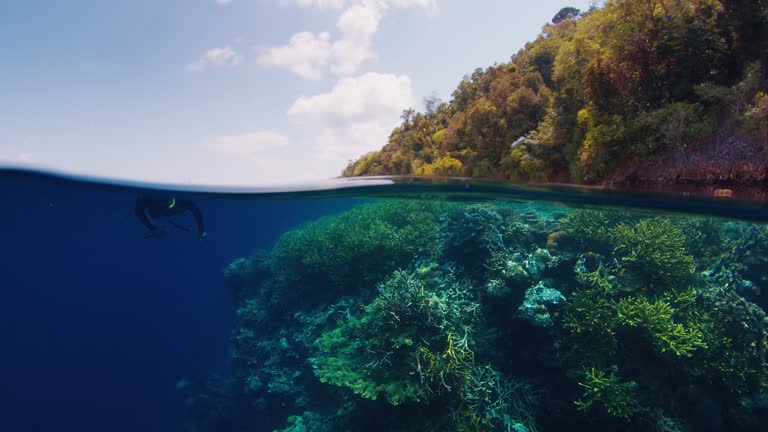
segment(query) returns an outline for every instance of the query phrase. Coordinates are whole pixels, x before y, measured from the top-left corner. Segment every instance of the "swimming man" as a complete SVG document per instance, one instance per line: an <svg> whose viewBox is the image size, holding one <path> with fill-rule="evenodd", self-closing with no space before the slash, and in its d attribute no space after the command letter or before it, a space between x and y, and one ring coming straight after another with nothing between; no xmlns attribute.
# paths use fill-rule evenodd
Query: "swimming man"
<svg viewBox="0 0 768 432"><path fill-rule="evenodd" d="M158 218L169 217L189 211L194 217L197 227L197 232L198 238L202 240L206 235L201 212L195 203L189 200L181 199L172 196L168 198L156 197L141 197L137 198L135 206L135 214L142 224L150 230L151 234L149 237L159 237L163 234L162 230L154 225L151 218ZM171 221L169 222L178 228L188 231L189 230Z"/></svg>

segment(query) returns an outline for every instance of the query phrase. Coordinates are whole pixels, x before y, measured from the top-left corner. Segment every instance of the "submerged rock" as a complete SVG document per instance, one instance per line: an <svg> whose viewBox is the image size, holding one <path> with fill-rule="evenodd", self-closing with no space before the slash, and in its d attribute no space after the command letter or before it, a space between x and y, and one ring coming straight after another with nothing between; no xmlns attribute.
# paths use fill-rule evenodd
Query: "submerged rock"
<svg viewBox="0 0 768 432"><path fill-rule="evenodd" d="M540 327L551 327L553 324L551 314L557 306L566 301L566 299L561 292L553 288L545 286L544 282L540 281L538 284L527 289L523 303L518 309L517 316L529 321L534 325Z"/></svg>

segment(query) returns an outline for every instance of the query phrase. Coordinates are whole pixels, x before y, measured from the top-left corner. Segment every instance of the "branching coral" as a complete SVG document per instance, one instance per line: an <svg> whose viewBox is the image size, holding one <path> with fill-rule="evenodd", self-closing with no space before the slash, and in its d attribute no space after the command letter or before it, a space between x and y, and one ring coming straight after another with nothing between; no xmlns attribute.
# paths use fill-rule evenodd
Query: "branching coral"
<svg viewBox="0 0 768 432"><path fill-rule="evenodd" d="M739 394L757 393L760 388L768 385L768 365L766 361L766 352L768 348L768 322L764 311L757 305L746 300L731 290L723 289L709 289L691 310L689 316L690 323L699 330L708 349L700 351L685 365L689 373L719 386L728 392Z"/></svg>
<svg viewBox="0 0 768 432"><path fill-rule="evenodd" d="M570 359L583 368L585 377L581 383L586 395L579 402L579 407L586 408L607 395L606 386L617 386L617 393L622 387L610 373L600 371L613 366L615 375L631 362L628 370L637 370L637 362L643 359L642 374L646 380L654 374L665 375L664 368L672 368L682 371L690 382L717 386L724 391L723 396L753 393L766 382L765 354L766 346L765 316L761 309L748 302L732 291L712 290L703 295L695 289L669 290L659 294L628 293L615 289L616 280L602 268L598 271L579 275L582 286L572 294L564 320L572 346ZM640 335L649 341L648 348L627 339L620 343L619 332L633 328L635 336ZM609 413L624 418L623 402L611 408L612 402L602 402ZM631 406L638 406L633 400Z"/></svg>
<svg viewBox="0 0 768 432"><path fill-rule="evenodd" d="M224 273L229 287L236 292L239 322L233 336L234 392L244 406L255 407L252 430L357 430L360 419L376 416L382 430L415 431L500 432L561 429L567 425L636 429L698 427L694 414L700 405L716 404L724 413L740 415L759 408L758 396L768 389L768 322L761 307L741 296L748 287L755 302L765 278L766 229L735 222L718 225L718 220L647 216L621 211L573 210L560 222L544 209L409 202L379 202L307 225L282 237L272 252L233 262ZM583 416L561 409L574 403ZM536 397L528 381L543 389ZM533 327L513 317L528 319L540 327ZM534 412L554 414L535 418Z"/></svg>
<svg viewBox="0 0 768 432"><path fill-rule="evenodd" d="M449 212L441 220L441 231L443 235L443 253L447 259L458 263L469 270L477 270L482 268L482 264L495 253L508 252L513 249L530 248L535 242L534 235L529 226L515 221L511 214L487 205L473 205L462 207L458 207Z"/></svg>
<svg viewBox="0 0 768 432"><path fill-rule="evenodd" d="M690 357L694 351L707 348L702 332L695 326L685 326L675 322L673 317L676 311L669 302L658 298L651 302L646 297L638 295L621 299L616 306L617 319L624 325L642 329L652 340L657 350L661 353L669 353L679 356Z"/></svg>
<svg viewBox="0 0 768 432"><path fill-rule="evenodd" d="M728 243L728 254L724 260L731 265L739 268L739 275L750 281L763 287L768 287L768 243L768 225L761 225L738 223L734 223L730 228L732 237Z"/></svg>
<svg viewBox="0 0 768 432"><path fill-rule="evenodd" d="M694 260L685 248L685 238L682 232L671 224L669 220L665 218L640 219L636 224L628 224L622 223L611 229L608 235L614 248L614 255L620 258L623 265L643 278L648 285L647 289L656 292L669 288L683 288L691 283L694 269Z"/></svg>
<svg viewBox="0 0 768 432"><path fill-rule="evenodd" d="M420 382L426 389L429 395L453 391L454 387L462 385L466 375L474 363L474 353L469 347L469 342L466 334L462 337L447 333L445 347L442 352L434 353L428 348L424 346L420 346L414 357L415 364L412 369L420 377Z"/></svg>
<svg viewBox="0 0 768 432"><path fill-rule="evenodd" d="M490 431L521 431L535 430L534 409L538 401L535 393L530 386L522 382L506 379L496 370L489 365L471 367L468 373L462 389L461 403L453 412L454 421L458 432Z"/></svg>
<svg viewBox="0 0 768 432"><path fill-rule="evenodd" d="M610 230L620 223L625 223L634 221L636 216L624 211L610 210L577 209L569 212L567 216L560 221L562 230L569 234L582 248L588 247L592 250L601 251L609 251L610 247Z"/></svg>
<svg viewBox="0 0 768 432"><path fill-rule="evenodd" d="M272 256L272 268L278 287L283 289L285 295L291 298L313 286L315 295L322 292L329 293L373 286L398 267L408 266L416 257L426 257L436 252L438 237L437 219L450 206L445 203L409 201L384 201L358 207L346 213L307 224L300 229L284 234L275 245ZM302 304L310 304L309 299L305 297Z"/></svg>
<svg viewBox="0 0 768 432"><path fill-rule="evenodd" d="M575 353L574 358L578 365L603 364L610 360L616 349L616 329L618 322L615 312L616 303L613 297L616 292L612 279L605 269L601 267L596 272L580 274L578 278L582 286L573 292L564 314L563 322L571 337L571 350Z"/></svg>
<svg viewBox="0 0 768 432"><path fill-rule="evenodd" d="M686 250L695 258L697 265L702 268L714 264L721 255L726 251L727 245L722 226L724 220L708 217L696 217L687 216L672 219L673 225L679 229L684 234Z"/></svg>
<svg viewBox="0 0 768 432"><path fill-rule="evenodd" d="M493 251L505 248L503 234L504 219L493 207L482 205L474 205L455 209L445 215L441 222L441 231L443 235L443 252L446 257L469 268L474 268L488 258Z"/></svg>
<svg viewBox="0 0 768 432"><path fill-rule="evenodd" d="M396 271L391 278L379 286L379 294L364 310L362 316L352 316L336 328L325 333L315 341L319 351L312 361L315 373L321 381L346 387L366 398L375 399L382 396L395 405L407 400L420 401L442 391L451 391L474 361L469 336L477 316L478 305L471 300L467 286L460 283L450 274L437 278L429 277L429 273Z"/></svg>
<svg viewBox="0 0 768 432"><path fill-rule="evenodd" d="M576 402L577 407L583 411L588 411L597 406L603 407L609 414L622 419L628 419L639 411L640 407L636 399L636 383L623 381L617 376L614 370L604 371L593 367L582 371L582 380L578 383L583 389L583 397Z"/></svg>

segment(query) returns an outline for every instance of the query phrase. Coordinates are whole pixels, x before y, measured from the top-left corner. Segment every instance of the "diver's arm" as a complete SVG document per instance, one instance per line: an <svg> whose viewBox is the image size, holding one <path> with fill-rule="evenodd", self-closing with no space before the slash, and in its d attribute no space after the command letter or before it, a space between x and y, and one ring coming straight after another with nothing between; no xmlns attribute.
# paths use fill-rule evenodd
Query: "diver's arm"
<svg viewBox="0 0 768 432"><path fill-rule="evenodd" d="M135 210L135 214L141 223L149 229L153 233L157 231L157 229L152 223L148 216L145 214L146 206L144 200L140 199L136 201Z"/></svg>

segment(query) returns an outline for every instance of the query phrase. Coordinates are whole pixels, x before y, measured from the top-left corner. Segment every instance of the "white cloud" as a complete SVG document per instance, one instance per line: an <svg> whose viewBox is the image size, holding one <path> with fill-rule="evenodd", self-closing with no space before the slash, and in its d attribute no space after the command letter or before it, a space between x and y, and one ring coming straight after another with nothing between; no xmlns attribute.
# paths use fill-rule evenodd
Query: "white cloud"
<svg viewBox="0 0 768 432"><path fill-rule="evenodd" d="M187 71L201 71L208 67L236 67L242 62L242 55L238 53L228 45L223 47L210 49L205 53L196 61L186 66Z"/></svg>
<svg viewBox="0 0 768 432"><path fill-rule="evenodd" d="M343 161L356 157L368 151L380 148L385 142L403 109L415 104L410 77L403 75L398 76L390 74L367 73L357 77L342 78L330 92L308 97L300 97L288 110L289 117L310 127L315 126L319 128L317 144L318 156L326 160Z"/></svg>
<svg viewBox="0 0 768 432"><path fill-rule="evenodd" d="M258 58L260 64L282 67L300 76L310 79L319 79L327 66L336 75L350 75L356 73L364 61L376 57L371 47L372 38L379 29L380 22L387 10L393 8L420 8L434 11L437 7L436 0L282 0L281 3L294 5L304 8L333 9L344 9L335 24L340 36L331 43L329 33L325 32L316 35L310 32L303 32L293 35L287 45L271 48Z"/></svg>
<svg viewBox="0 0 768 432"><path fill-rule="evenodd" d="M216 3L220 5L225 5L230 3L234 0L216 0Z"/></svg>
<svg viewBox="0 0 768 432"><path fill-rule="evenodd" d="M321 78L323 70L327 64L331 49L330 36L327 32L316 35L310 32L302 32L293 35L286 46L270 48L267 52L258 57L257 61L259 64L283 67L304 78L311 79L317 79Z"/></svg>
<svg viewBox="0 0 768 432"><path fill-rule="evenodd" d="M226 155L240 158L259 159L264 151L282 147L288 145L288 138L276 132L265 130L245 133L237 135L220 136L211 138L203 143L203 147L211 151Z"/></svg>
<svg viewBox="0 0 768 432"><path fill-rule="evenodd" d="M383 11L379 6L372 4L370 5L355 5L345 10L339 18L336 25L341 34L341 39L335 42L332 49L333 62L331 68L334 73L342 75L356 72L364 60L376 57L371 50L371 38L378 30Z"/></svg>

